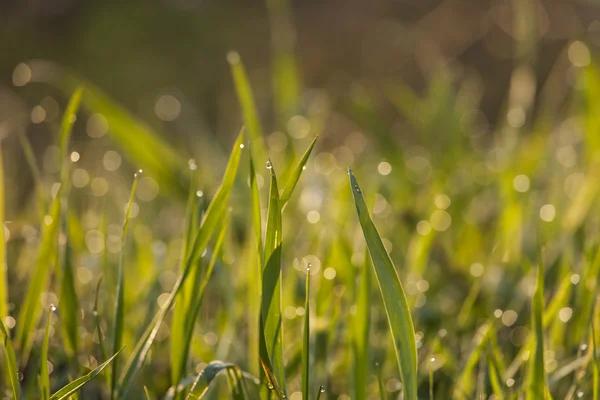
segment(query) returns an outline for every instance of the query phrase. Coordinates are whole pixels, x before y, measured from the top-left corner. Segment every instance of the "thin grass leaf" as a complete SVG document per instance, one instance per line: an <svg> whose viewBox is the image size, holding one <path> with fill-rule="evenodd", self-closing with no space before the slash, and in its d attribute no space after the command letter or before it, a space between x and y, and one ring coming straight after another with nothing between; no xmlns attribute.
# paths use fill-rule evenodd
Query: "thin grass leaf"
<svg viewBox="0 0 600 400"><path fill-rule="evenodd" d="M370 308L371 274L368 256L366 254L361 271L359 287L357 299L357 308L353 323L352 346L354 358L354 374L355 396L356 400L362 400L366 399L367 380L369 375L370 365L369 359L370 355L369 337L370 333Z"/></svg>
<svg viewBox="0 0 600 400"><path fill-rule="evenodd" d="M65 400L76 393L82 387L99 374L112 362L122 349L120 349L117 353L87 374L74 380L60 389L51 396L49 400Z"/></svg>
<svg viewBox="0 0 600 400"><path fill-rule="evenodd" d="M489 356L487 359L489 375L490 385L494 394L498 400L504 400L504 395L502 387L501 378L501 374L499 374L497 369L494 363L493 356Z"/></svg>
<svg viewBox="0 0 600 400"><path fill-rule="evenodd" d="M47 206L46 197L44 194L41 176L31 144L24 132L21 132L17 135L27 163L34 181L37 198L37 203L38 211L42 220Z"/></svg>
<svg viewBox="0 0 600 400"><path fill-rule="evenodd" d="M77 354L79 333L77 321L79 306L79 302L75 288L73 268L71 257L72 247L70 238L71 234L66 223L67 228L65 233L66 239L63 258L63 265L60 298L61 315L60 322L66 349L68 354L75 360L74 354Z"/></svg>
<svg viewBox="0 0 600 400"><path fill-rule="evenodd" d="M176 297L183 288L187 278L195 267L210 238L223 217L227 208L229 196L234 182L242 152L244 135L242 130L234 145L222 183L208 208L202 225L198 230L186 261L185 267L175 283L167 300L161 307L137 343L133 353L121 377L118 398L126 398L127 394L131 388L135 376L143 364L165 317L168 311L173 306Z"/></svg>
<svg viewBox="0 0 600 400"><path fill-rule="evenodd" d="M40 385L40 396L42 400L48 400L50 396L50 387L48 365L49 330L52 313L55 311L55 307L56 306L52 305L48 314L43 341L40 359L41 366L40 371L40 377L39 381Z"/></svg>
<svg viewBox="0 0 600 400"><path fill-rule="evenodd" d="M596 326L596 317L597 298L594 304L594 310L593 315L591 321L592 351L593 362L592 367L592 382L593 400L598 400L600 393L600 370L599 359L597 353Z"/></svg>
<svg viewBox="0 0 600 400"><path fill-rule="evenodd" d="M264 262L262 278L262 296L261 315L264 343L269 362L269 366L272 370L276 382L275 386L280 388L283 395L287 397L284 366L283 362L281 296L281 257L282 231L281 210L276 175L272 165L269 160L266 165L270 172L270 188L267 223L265 243Z"/></svg>
<svg viewBox="0 0 600 400"><path fill-rule="evenodd" d="M322 393L325 393L325 388L322 384L319 388L316 398L316 400L320 400Z"/></svg>
<svg viewBox="0 0 600 400"><path fill-rule="evenodd" d="M473 377L475 369L488 342L492 328L491 324L487 323L480 327L473 341L474 343L474 347L468 358L460 374L456 380L453 398L458 399L467 399L471 398L472 393L475 388L475 383Z"/></svg>
<svg viewBox="0 0 600 400"><path fill-rule="evenodd" d="M71 96L62 120L59 137L59 145L61 186L51 204L47 221L44 227L38 252L34 271L27 291L26 298L19 314L19 324L17 330L17 337L21 352L22 363L26 363L31 347L31 334L37 323L41 309L39 307L41 295L47 283L50 266L54 263L56 251L56 243L59 230L61 199L66 188L68 179L67 147L73 124L82 99L83 88L79 87Z"/></svg>
<svg viewBox="0 0 600 400"><path fill-rule="evenodd" d="M5 375L5 382L7 382L11 391L13 399L19 399L19 380L18 375L19 375L15 353L12 344L9 333L4 324L3 319L0 318L0 339L3 345L2 349L4 353L5 367L3 371Z"/></svg>
<svg viewBox="0 0 600 400"><path fill-rule="evenodd" d="M187 396L186 395L186 400L194 399L198 399L202 398L208 389L208 387L214 379L221 371L236 367L235 364L222 362L223 361L212 361L208 364L207 364L197 376Z"/></svg>
<svg viewBox="0 0 600 400"><path fill-rule="evenodd" d="M251 197L252 221L254 232L255 252L255 265L251 266L248 272L248 332L248 360L257 360L259 357L259 343L261 339L260 324L260 303L262 295L262 274L263 254L262 231L262 220L261 213L260 198L253 158L251 150L249 152L249 174ZM253 363L252 367L250 371L256 374L260 371L258 363Z"/></svg>
<svg viewBox="0 0 600 400"><path fill-rule="evenodd" d="M371 258L382 296L391 333L395 346L396 357L400 371L405 400L417 400L417 354L414 328L406 296L396 270L371 219L360 188L352 172L348 170L352 192L357 213Z"/></svg>
<svg viewBox="0 0 600 400"><path fill-rule="evenodd" d="M305 307L303 334L302 364L302 389L303 399L306 400L309 398L309 389L310 385L309 381L310 361L310 267L308 267L306 271L305 296Z"/></svg>
<svg viewBox="0 0 600 400"><path fill-rule="evenodd" d="M122 343L124 330L124 293L125 289L124 268L124 255L126 246L128 229L132 207L139 179L142 172L141 170L135 174L127 206L123 224L121 241L122 239L117 279L117 290L114 315L113 328L113 339L112 352L117 353L118 349L122 347ZM112 364L111 379L111 398L114 398L116 388L118 373L118 356Z"/></svg>
<svg viewBox="0 0 600 400"><path fill-rule="evenodd" d="M532 327L535 337L535 341L533 350L529 360L529 370L527 380L526 399L530 400L543 399L546 391L546 382L544 370L544 361L543 316L544 300L543 296L544 290L544 273L543 260L540 260L540 264L538 267L537 282L532 304Z"/></svg>
<svg viewBox="0 0 600 400"><path fill-rule="evenodd" d="M6 255L6 242L4 226L5 222L5 198L4 198L6 190L4 179L4 168L1 141L0 140L0 320L3 322L8 314L8 287Z"/></svg>
<svg viewBox="0 0 600 400"><path fill-rule="evenodd" d="M296 165L289 178L285 186L280 198L280 203L282 204L282 208L286 205L292 194L306 165L308 159L311 153L318 138L318 134L313 140L299 161Z"/></svg>
<svg viewBox="0 0 600 400"><path fill-rule="evenodd" d="M244 119L244 123L249 134L251 148L254 153L256 159L264 161L266 157L266 154L262 128L258 114L251 86L244 66L238 53L233 51L227 55L227 61L229 62L236 92L242 111Z"/></svg>

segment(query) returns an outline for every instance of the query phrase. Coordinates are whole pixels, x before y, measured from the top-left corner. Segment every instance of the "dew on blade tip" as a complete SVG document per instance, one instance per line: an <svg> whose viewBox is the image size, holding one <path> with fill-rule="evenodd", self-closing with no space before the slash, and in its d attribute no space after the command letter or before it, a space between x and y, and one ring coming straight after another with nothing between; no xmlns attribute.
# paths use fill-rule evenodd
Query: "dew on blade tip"
<svg viewBox="0 0 600 400"><path fill-rule="evenodd" d="M306 266L306 270L308 273L311 269L311 265L312 267L311 263L308 263L307 268Z"/></svg>
<svg viewBox="0 0 600 400"><path fill-rule="evenodd" d="M203 196L203 192L200 190L199 189L196 193L197 198L198 197L202 197Z"/></svg>
<svg viewBox="0 0 600 400"><path fill-rule="evenodd" d="M321 393L324 393L325 391L325 387L322 385L321 385L319 390L320 390Z"/></svg>
<svg viewBox="0 0 600 400"><path fill-rule="evenodd" d="M272 164L270 160L267 160L266 164L266 168L268 169L272 169Z"/></svg>
<svg viewBox="0 0 600 400"><path fill-rule="evenodd" d="M188 162L189 169L192 171L196 170L197 169L197 165L195 159L190 159Z"/></svg>
<svg viewBox="0 0 600 400"><path fill-rule="evenodd" d="M56 312L57 308L54 304L51 304L50 307L50 311L54 312L55 310Z"/></svg>

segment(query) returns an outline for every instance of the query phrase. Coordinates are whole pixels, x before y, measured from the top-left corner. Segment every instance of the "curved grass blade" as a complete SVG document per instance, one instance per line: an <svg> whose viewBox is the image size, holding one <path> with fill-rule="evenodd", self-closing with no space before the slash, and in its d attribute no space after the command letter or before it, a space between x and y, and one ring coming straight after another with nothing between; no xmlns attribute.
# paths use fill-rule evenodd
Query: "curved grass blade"
<svg viewBox="0 0 600 400"><path fill-rule="evenodd" d="M264 262L262 278L262 293L261 316L265 349L275 380L275 387L279 387L283 395L287 397L283 359L282 340L281 285L281 257L282 231L281 210L276 175L272 165L269 160L266 165L270 172L270 188L265 245Z"/></svg>
<svg viewBox="0 0 600 400"><path fill-rule="evenodd" d="M19 399L19 388L18 373L19 375L14 349L8 332L5 326L2 318L0 318L0 339L3 345L2 347L5 357L4 356L6 366L3 368L5 375L5 381L9 383L10 389L12 393L12 399Z"/></svg>
<svg viewBox="0 0 600 400"><path fill-rule="evenodd" d="M237 371L240 369L234 364L215 360L209 363L204 368L197 376L192 385L189 392L186 397L186 400L197 399L201 399L206 393L210 384L221 371L227 371L232 370Z"/></svg>
<svg viewBox="0 0 600 400"><path fill-rule="evenodd" d="M244 123L249 134L252 148L254 152L256 159L264 161L266 152L263 137L263 133L252 91L245 68L237 52L232 51L227 56L227 60L230 65L237 97L241 107L244 119Z"/></svg>
<svg viewBox="0 0 600 400"><path fill-rule="evenodd" d="M396 356L400 371L405 400L415 400L417 396L417 355L414 328L406 296L396 270L371 219L359 186L351 170L349 170L350 183L358 216L371 258L384 303L388 321L395 346Z"/></svg>
<svg viewBox="0 0 600 400"><path fill-rule="evenodd" d="M225 214L229 197L235 178L240 161L244 135L242 130L234 145L222 183L208 208L202 225L199 229L187 257L185 266L173 287L167 301L162 305L138 342L124 372L121 377L118 398L125 398L133 383L134 378L144 362L162 323L168 311L173 305L176 297L183 288L187 278L196 266L198 260L213 233Z"/></svg>
<svg viewBox="0 0 600 400"><path fill-rule="evenodd" d="M302 363L302 387L303 399L307 400L309 396L310 378L309 380L310 362L310 267L308 267L306 271L305 296L305 306L304 325L303 340Z"/></svg>
<svg viewBox="0 0 600 400"><path fill-rule="evenodd" d="M42 400L48 400L50 396L50 385L49 381L48 360L49 334L50 323L52 314L55 310L55 306L52 305L48 314L43 341L40 358L41 367L40 372L40 395Z"/></svg>
<svg viewBox="0 0 600 400"><path fill-rule="evenodd" d="M122 232L122 240L117 279L117 291L113 325L113 341L112 352L117 354L117 351L122 345L124 325L124 293L125 289L124 272L124 256L131 211L138 182L142 172L141 170L135 174L125 214ZM118 373L118 356L112 364L111 381L111 398L114 398L116 388Z"/></svg>
<svg viewBox="0 0 600 400"><path fill-rule="evenodd" d="M31 334L37 323L40 311L40 298L48 279L49 267L55 262L56 244L59 228L61 199L68 184L68 169L66 160L68 151L67 147L74 121L81 102L83 88L79 87L73 94L70 99L63 117L60 130L59 140L61 187L52 202L49 213L50 217L49 222L44 228L37 256L34 272L29 285L24 303L19 315L18 323L17 336L21 351L22 362L26 362L31 346Z"/></svg>
<svg viewBox="0 0 600 400"><path fill-rule="evenodd" d="M533 297L532 308L532 327L535 337L535 342L532 353L529 359L529 370L527 378L527 382L526 399L530 400L539 399L543 399L546 391L546 383L544 370L543 319L543 314L544 300L543 296L544 290L544 273L543 260L540 260L540 264L538 268L536 289Z"/></svg>
<svg viewBox="0 0 600 400"><path fill-rule="evenodd" d="M65 400L74 394L83 386L103 371L115 358L119 354L122 349L120 349L117 353L94 369L89 373L84 376L78 378L66 385L51 396L49 400Z"/></svg>
<svg viewBox="0 0 600 400"><path fill-rule="evenodd" d="M299 161L295 167L286 184L280 198L280 202L283 208L291 196L294 189L295 188L309 157L318 138L318 134L313 140Z"/></svg>
<svg viewBox="0 0 600 400"><path fill-rule="evenodd" d="M368 256L365 256L360 278L360 284L357 299L357 310L354 319L352 340L354 359L354 373L355 395L356 400L362 400L366 399L367 380L369 375L369 359L370 311L370 300L371 274Z"/></svg>

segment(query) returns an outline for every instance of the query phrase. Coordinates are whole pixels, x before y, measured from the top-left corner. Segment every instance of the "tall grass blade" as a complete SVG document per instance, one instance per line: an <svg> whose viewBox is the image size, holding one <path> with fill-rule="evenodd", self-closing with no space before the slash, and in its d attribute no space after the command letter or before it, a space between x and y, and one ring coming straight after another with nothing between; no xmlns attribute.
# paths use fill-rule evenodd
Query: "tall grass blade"
<svg viewBox="0 0 600 400"><path fill-rule="evenodd" d="M414 328L406 296L396 270L371 219L360 188L352 172L349 170L350 183L358 216L372 261L375 272L383 299L389 325L395 346L396 357L400 371L405 400L417 400L417 354Z"/></svg>
<svg viewBox="0 0 600 400"><path fill-rule="evenodd" d="M354 356L354 376L355 396L356 400L362 400L366 399L367 380L368 380L370 363L369 359L370 353L369 339L370 331L370 304L371 274L368 256L365 256L360 276L360 280L357 299L357 310L354 319L352 335L352 353Z"/></svg>
<svg viewBox="0 0 600 400"><path fill-rule="evenodd" d="M280 202L283 208L288 201L302 173L305 168L306 163L309 157L318 138L318 134L313 140L297 164L292 172L284 188L280 198Z"/></svg>
<svg viewBox="0 0 600 400"><path fill-rule="evenodd" d="M253 158L251 150L249 152L249 174L251 197L252 221L254 232L254 241L256 249L255 254L255 263L250 268L247 281L248 287L247 294L248 292L248 360L257 360L259 357L259 346L262 336L260 325L260 303L262 295L262 274L263 254L262 231L262 223L260 198ZM259 370L259 363L253 362L251 366L250 372L258 374Z"/></svg>
<svg viewBox="0 0 600 400"><path fill-rule="evenodd" d="M535 342L529 360L529 369L527 379L526 399L530 400L543 399L546 391L546 383L544 369L543 311L544 303L544 272L543 261L541 258L537 273L537 282L532 304L532 327L535 337Z"/></svg>
<svg viewBox="0 0 600 400"><path fill-rule="evenodd" d="M82 387L99 374L114 360L116 356L120 353L121 348L117 353L87 374L74 380L60 389L51 396L49 400L65 400L72 396Z"/></svg>
<svg viewBox="0 0 600 400"><path fill-rule="evenodd" d="M277 386L281 389L283 395L287 397L283 359L282 340L281 281L281 257L282 231L281 210L276 175L272 165L269 160L266 165L270 172L270 187L263 270L262 283L262 295L261 316L263 327L264 344Z"/></svg>
<svg viewBox="0 0 600 400"><path fill-rule="evenodd" d="M0 142L0 320L3 322L8 314L8 291L6 247L6 242L4 226L5 222L5 196L4 170L2 150L1 141Z"/></svg>
<svg viewBox="0 0 600 400"><path fill-rule="evenodd" d="M305 296L305 306L303 339L302 360L302 389L303 399L306 400L309 398L310 378L309 380L310 366L310 276L311 274L309 266L306 271Z"/></svg>
<svg viewBox="0 0 600 400"><path fill-rule="evenodd" d="M19 141L32 176L35 183L35 188L37 196L37 203L38 211L42 219L47 208L46 197L43 192L43 188L41 176L31 144L24 132L20 132L18 135Z"/></svg>
<svg viewBox="0 0 600 400"><path fill-rule="evenodd" d="M594 310L591 322L592 350L593 363L592 368L592 382L593 400L598 400L600 395L599 391L600 387L600 367L597 352L596 328L597 306L597 298L594 306Z"/></svg>
<svg viewBox="0 0 600 400"><path fill-rule="evenodd" d="M130 221L131 211L139 179L142 172L141 170L137 173L135 173L129 199L127 205L122 229L121 246L121 251L119 261L117 280L117 287L113 326L113 340L112 351L114 355L122 345L124 329L124 293L125 289L124 268L124 255L126 247L128 228ZM112 364L111 381L111 398L113 398L115 393L118 374L118 358L117 356Z"/></svg>
<svg viewBox="0 0 600 400"><path fill-rule="evenodd" d="M75 285L72 261L71 257L72 247L70 237L70 232L68 228L68 224L66 224L67 229L65 233L66 239L65 249L63 257L63 263L62 278L59 304L61 309L61 315L60 322L66 349L68 354L74 359L77 353L79 333L77 321L79 308L78 307L79 302L75 289Z"/></svg>
<svg viewBox="0 0 600 400"><path fill-rule="evenodd" d="M49 330L52 313L55 311L55 307L56 306L52 305L48 314L43 341L40 358L41 367L40 370L40 377L39 381L40 385L40 396L42 400L48 400L50 396L50 387L48 365Z"/></svg>
<svg viewBox="0 0 600 400"><path fill-rule="evenodd" d="M249 135L251 148L254 153L255 158L260 161L264 162L266 155L265 146L263 136L263 132L251 87L245 68L238 53L232 51L227 56L227 61L229 62L236 92L242 111L245 125Z"/></svg>
<svg viewBox="0 0 600 400"><path fill-rule="evenodd" d="M2 349L4 353L5 366L3 370L5 377L5 382L9 385L13 399L19 399L19 387L18 368L15 354L8 330L5 327L3 319L0 319L0 339L2 342Z"/></svg>
<svg viewBox="0 0 600 400"><path fill-rule="evenodd" d="M474 338L474 347L456 381L453 398L463 400L471 398L476 384L473 375L475 370L488 342L488 340L493 329L490 323L486 323L480 327Z"/></svg>
<svg viewBox="0 0 600 400"><path fill-rule="evenodd" d="M197 376L192 385L189 392L186 397L186 400L197 399L203 398L207 391L210 384L221 371L238 370L238 367L232 363L227 363L220 361L212 361L204 367L202 371Z"/></svg>
<svg viewBox="0 0 600 400"><path fill-rule="evenodd" d="M137 343L133 354L127 363L126 369L121 377L118 398L126 398L127 394L131 388L133 380L146 358L161 325L168 311L173 306L176 297L183 288L187 278L195 267L210 238L223 217L227 208L229 196L236 176L242 152L244 135L242 131L235 142L223 180L214 198L208 208L202 225L195 236L193 244L189 252L185 265L172 289L169 297L159 310Z"/></svg>
<svg viewBox="0 0 600 400"><path fill-rule="evenodd" d="M31 278L24 303L19 314L17 333L17 337L21 352L23 364L28 357L31 346L31 334L36 325L41 311L39 306L41 295L47 283L50 266L54 263L56 251L56 243L59 230L61 199L68 182L67 153L67 147L72 128L82 98L83 88L78 88L71 97L61 123L59 139L61 186L51 204L49 212L49 218L45 218L45 222L33 274Z"/></svg>

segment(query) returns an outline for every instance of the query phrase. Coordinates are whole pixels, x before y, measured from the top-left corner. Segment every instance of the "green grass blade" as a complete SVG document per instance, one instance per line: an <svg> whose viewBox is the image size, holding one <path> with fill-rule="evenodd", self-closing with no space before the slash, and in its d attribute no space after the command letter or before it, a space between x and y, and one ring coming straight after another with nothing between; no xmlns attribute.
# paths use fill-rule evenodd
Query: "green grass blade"
<svg viewBox="0 0 600 400"><path fill-rule="evenodd" d="M37 196L37 201L38 211L42 219L47 208L46 197L43 192L43 186L41 176L31 144L24 132L20 132L18 135L19 141L32 176L35 183L35 188Z"/></svg>
<svg viewBox="0 0 600 400"><path fill-rule="evenodd" d="M238 100L242 110L245 125L249 135L251 147L256 159L264 161L266 157L265 146L263 136L263 132L252 91L245 68L237 52L231 52L227 55L227 59L230 65L231 71Z"/></svg>
<svg viewBox="0 0 600 400"><path fill-rule="evenodd" d="M40 358L41 367L40 370L40 396L42 400L48 400L50 396L50 387L48 365L47 366L48 360L49 334L50 323L52 312L56 311L55 310L55 306L52 305L48 314L43 341Z"/></svg>
<svg viewBox="0 0 600 400"><path fill-rule="evenodd" d="M369 342L370 328L370 303L371 275L369 261L366 255L365 260L362 267L357 299L357 310L354 318L352 339L354 360L354 374L355 396L356 400L362 400L366 399L367 380L369 375L370 364L369 360L370 350Z"/></svg>
<svg viewBox="0 0 600 400"><path fill-rule="evenodd" d="M125 290L124 269L124 256L126 245L128 229L132 207L138 182L142 172L141 170L137 173L135 173L129 199L127 205L122 231L122 236L121 251L119 261L117 280L117 290L113 324L113 341L112 352L117 353L118 349L122 347L122 343L124 330L124 294ZM118 356L112 364L111 381L111 398L113 398L116 388L118 373Z"/></svg>
<svg viewBox="0 0 600 400"><path fill-rule="evenodd" d="M79 88L72 95L62 119L59 137L61 176L61 186L59 192L53 200L49 212L50 218L44 227L38 252L33 275L30 281L25 300L20 312L18 320L17 338L21 349L22 363L27 359L31 346L31 334L37 323L41 311L39 306L41 295L47 283L50 266L54 263L56 251L56 244L59 228L61 198L68 183L67 147L72 128L81 100L83 89Z"/></svg>
<svg viewBox="0 0 600 400"><path fill-rule="evenodd" d="M596 300L594 310L591 321L591 326L592 346L592 353L593 361L592 370L593 400L598 400L600 395L599 391L600 385L600 367L597 352L596 327L596 316L597 298Z"/></svg>
<svg viewBox="0 0 600 400"><path fill-rule="evenodd" d="M77 353L79 333L77 321L79 308L78 307L79 301L75 289L75 285L72 261L71 256L72 248L70 238L70 232L67 224L65 249L64 254L60 299L61 316L60 321L65 345L67 352L74 361Z"/></svg>
<svg viewBox="0 0 600 400"><path fill-rule="evenodd" d="M365 238L383 299L389 325L395 346L394 346L402 380L402 384L405 400L417 400L417 355L414 328L406 296L396 270L371 219L360 188L352 172L349 170L350 183L358 216Z"/></svg>
<svg viewBox="0 0 600 400"><path fill-rule="evenodd" d="M8 314L8 285L7 274L6 251L6 243L4 226L5 220L5 200L4 196L5 192L4 174L4 170L2 150L1 141L0 144L0 320L3 321Z"/></svg>
<svg viewBox="0 0 600 400"><path fill-rule="evenodd" d="M462 370L456 381L453 398L463 400L470 399L475 388L474 373L493 329L489 322L480 327L474 338L474 347L467 359L465 365Z"/></svg>
<svg viewBox="0 0 600 400"><path fill-rule="evenodd" d="M249 152L250 183L251 193L252 214L253 226L255 232L255 236L259 265L262 265L263 250L262 239L262 223L259 191L256 179L256 175L253 158L251 152Z"/></svg>
<svg viewBox="0 0 600 400"><path fill-rule="evenodd" d="M96 332L97 332L99 345L103 359L107 359L107 353L106 348L104 342L104 337L103 333L101 329L101 322L99 313L98 308L98 299L100 288L102 281L102 276L98 281L95 294L93 310L93 315L95 324Z"/></svg>
<svg viewBox="0 0 600 400"><path fill-rule="evenodd" d="M172 289L169 298L161 307L137 343L133 354L127 363L125 371L121 377L118 398L125 398L133 383L134 378L146 358L161 325L168 311L173 305L177 296L183 288L187 278L197 265L199 259L214 231L222 220L227 208L229 196L235 180L242 152L244 135L242 130L234 145L223 180L214 198L211 202L206 213L203 223L195 237L192 247L189 252L185 266Z"/></svg>
<svg viewBox="0 0 600 400"><path fill-rule="evenodd" d="M218 361L212 361L204 367L202 371L197 376L193 383L187 396L185 400L198 399L202 398L208 389L209 385L220 372L233 368L237 368L235 364Z"/></svg>
<svg viewBox="0 0 600 400"><path fill-rule="evenodd" d="M303 340L302 361L302 386L303 400L308 400L309 396L310 381L309 377L310 365L310 267L308 267L306 271L305 296L305 306Z"/></svg>
<svg viewBox="0 0 600 400"><path fill-rule="evenodd" d="M65 400L76 393L82 387L91 380L103 371L115 358L119 354L121 350L120 350L110 358L104 362L87 374L74 380L60 389L50 397L50 400Z"/></svg>
<svg viewBox="0 0 600 400"><path fill-rule="evenodd" d="M15 353L12 344L9 333L4 324L3 319L0 318L0 339L2 342L2 347L4 354L5 368L3 368L5 375L5 381L9 384L13 399L19 399L19 382L18 373L19 375Z"/></svg>
<svg viewBox="0 0 600 400"><path fill-rule="evenodd" d="M318 138L318 134L313 140L299 161L295 167L286 184L280 198L280 202L283 208L291 196L294 189L295 188L302 173L305 168L306 163L309 157Z"/></svg>
<svg viewBox="0 0 600 400"><path fill-rule="evenodd" d="M535 337L535 341L532 353L529 358L529 370L527 380L526 399L530 400L539 399L543 399L546 389L546 385L544 369L543 321L544 295L544 272L543 261L541 260L538 268L536 289L533 297L532 308L532 327Z"/></svg>
<svg viewBox="0 0 600 400"><path fill-rule="evenodd" d="M263 334L265 347L275 381L275 386L279 388L282 394L287 397L285 383L285 377L283 360L282 339L281 284L281 257L282 231L281 210L276 175L272 164L268 160L267 165L270 172L270 188L266 234L263 272L262 281L262 294L261 317L263 325Z"/></svg>

